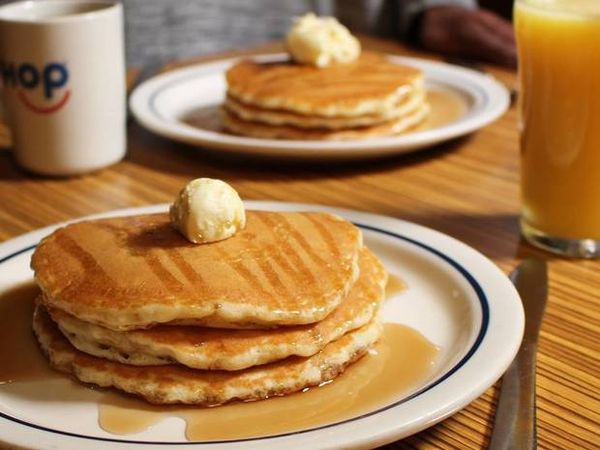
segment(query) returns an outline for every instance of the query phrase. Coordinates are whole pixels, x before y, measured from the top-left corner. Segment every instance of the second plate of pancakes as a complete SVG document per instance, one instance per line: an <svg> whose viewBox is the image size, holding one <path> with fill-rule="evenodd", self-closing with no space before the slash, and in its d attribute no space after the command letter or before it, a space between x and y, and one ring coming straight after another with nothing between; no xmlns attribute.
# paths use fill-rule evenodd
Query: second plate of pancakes
<svg viewBox="0 0 600 450"><path fill-rule="evenodd" d="M365 244L383 263L392 278L400 278L409 287L397 295L390 295L383 306L381 316L385 327L402 326L415 330L417 334L385 334L378 355L363 356L365 364L349 369L345 377L328 385L334 390L336 384L349 391L377 393L368 387L373 373L390 371L390 385L402 384L402 376L417 364L414 356L398 367L393 360L382 358L389 349L400 349L418 335L435 345L434 362L425 377L405 391L386 391L369 404L360 403L341 408L337 398L317 390L304 410L293 409L305 393L283 398L206 409L149 411L141 402L131 405L127 397L115 394L106 402L106 391L87 388L73 382L66 376L50 370L38 349L31 332L31 310L36 292L32 287L31 255L39 241L65 223L48 227L0 244L0 319L8 317L23 330L13 336L10 326L0 326L0 338L15 349L7 362L27 362L26 371L9 374L15 382L2 383L4 373L0 365L0 435L7 444L21 447L75 449L83 445L90 449L157 448L173 446L180 448L363 448L376 446L402 438L434 424L465 406L495 382L510 363L520 343L524 320L519 297L509 280L492 262L468 246L446 235L421 226L389 217L323 206L272 202L245 202L248 209L282 212L307 211L334 213L354 223L361 230ZM116 402L116 407L125 402L120 418L144 419L149 414L155 414L155 421L142 430L122 434L107 431L98 422ZM183 415L187 415L188 427L193 421L192 413L215 430L202 431L204 437L185 437ZM142 215L167 211L167 204L106 213L102 217ZM80 332L80 323L56 317L75 339ZM214 416L226 411L225 428L215 426ZM260 430L274 421L281 424L278 432ZM90 338L92 329L87 328L81 338ZM368 365L377 359L387 361L382 365ZM328 415L333 411L342 415L335 419ZM18 303L29 303L22 311ZM115 218L111 225L121 223Z"/></svg>
<svg viewBox="0 0 600 450"><path fill-rule="evenodd" d="M406 117L367 127L371 115L367 114L351 120L337 114L335 118L327 118L327 127L306 131L315 117L280 112L278 109L262 109L252 104L240 103L241 94L237 98L227 97L226 72L242 60L237 58L193 65L156 76L140 84L134 91L130 99L130 107L133 114L144 127L164 137L209 150L273 158L316 160L341 160L370 158L415 151L473 132L498 118L509 107L509 93L503 85L488 75L453 65L421 59L388 55L377 55L396 65L417 69L424 75L424 90L428 111L416 107L419 95L393 106L388 113L398 113L404 109ZM286 61L287 54L271 54L251 57L260 65L279 64ZM351 124L353 129L340 131L336 129L341 124ZM388 136L377 136L389 133L391 129L403 132ZM242 136L238 134L251 134L258 137ZM227 104L227 111L223 114L222 107ZM227 132L226 127L238 133Z"/></svg>

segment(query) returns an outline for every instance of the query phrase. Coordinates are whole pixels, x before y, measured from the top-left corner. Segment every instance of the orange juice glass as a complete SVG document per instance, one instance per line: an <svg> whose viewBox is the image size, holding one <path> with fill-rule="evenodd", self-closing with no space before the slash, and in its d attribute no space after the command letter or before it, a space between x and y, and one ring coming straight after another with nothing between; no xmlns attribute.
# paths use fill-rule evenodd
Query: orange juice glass
<svg viewBox="0 0 600 450"><path fill-rule="evenodd" d="M600 0L517 0L514 12L514 20L518 47L521 90L521 183L522 204L521 229L526 239L535 245L565 255L579 257L600 257Z"/></svg>

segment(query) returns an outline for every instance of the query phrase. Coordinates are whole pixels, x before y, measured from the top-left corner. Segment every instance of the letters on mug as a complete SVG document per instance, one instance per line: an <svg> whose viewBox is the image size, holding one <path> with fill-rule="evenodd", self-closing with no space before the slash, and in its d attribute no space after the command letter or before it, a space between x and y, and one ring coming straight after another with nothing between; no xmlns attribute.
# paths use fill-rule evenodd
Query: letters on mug
<svg viewBox="0 0 600 450"><path fill-rule="evenodd" d="M69 79L69 72L66 64L57 62L50 62L40 68L30 62L16 63L0 61L0 75L4 87L17 89L17 95L20 101L29 109L37 113L44 114L48 114L53 113L61 109L68 101L70 97L70 91L67 87ZM27 96L27 92L40 88L43 90L45 104L41 105L36 104ZM55 91L62 90L62 95L56 100Z"/></svg>

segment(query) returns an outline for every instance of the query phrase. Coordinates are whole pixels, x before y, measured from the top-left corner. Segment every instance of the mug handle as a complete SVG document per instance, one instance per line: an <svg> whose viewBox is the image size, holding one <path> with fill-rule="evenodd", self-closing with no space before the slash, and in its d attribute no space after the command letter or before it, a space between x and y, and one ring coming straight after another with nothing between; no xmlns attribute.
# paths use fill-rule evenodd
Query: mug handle
<svg viewBox="0 0 600 450"><path fill-rule="evenodd" d="M10 128L8 125L7 117L5 111L4 103L3 98L3 86L0 78L0 150L11 146L10 137Z"/></svg>
<svg viewBox="0 0 600 450"><path fill-rule="evenodd" d="M5 118L4 108L3 99L3 84L2 77L0 77L0 122L5 123L6 123Z"/></svg>

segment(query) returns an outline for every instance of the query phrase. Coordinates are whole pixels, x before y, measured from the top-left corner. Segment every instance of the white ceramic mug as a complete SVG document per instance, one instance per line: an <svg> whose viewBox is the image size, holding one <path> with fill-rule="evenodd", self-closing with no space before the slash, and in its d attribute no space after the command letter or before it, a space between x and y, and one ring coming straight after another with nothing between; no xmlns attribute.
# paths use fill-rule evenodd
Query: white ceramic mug
<svg viewBox="0 0 600 450"><path fill-rule="evenodd" d="M43 174L65 176L89 172L114 163L123 158L126 147L126 92L122 5L114 2L68 0L19 1L0 7L0 72L6 118L12 133L15 158L24 169Z"/></svg>

